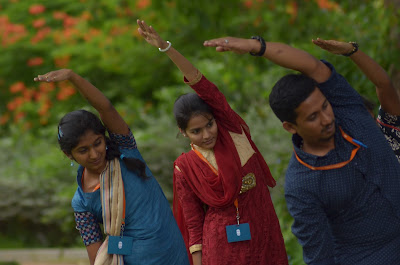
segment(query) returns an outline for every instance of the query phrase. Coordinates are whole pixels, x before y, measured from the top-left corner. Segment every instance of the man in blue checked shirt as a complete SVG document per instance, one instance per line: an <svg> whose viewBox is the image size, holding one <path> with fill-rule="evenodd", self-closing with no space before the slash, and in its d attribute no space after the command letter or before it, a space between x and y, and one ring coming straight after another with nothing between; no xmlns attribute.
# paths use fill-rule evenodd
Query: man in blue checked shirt
<svg viewBox="0 0 400 265"><path fill-rule="evenodd" d="M284 129L291 133L294 151L286 173L285 188L285 195L289 211L294 218L292 230L303 247L304 260L307 264L318 265L332 264L351 265L400 264L400 165L376 123L365 107L361 97L335 69L330 63L318 60L306 52L281 43L265 42L260 36L249 39L226 37L207 41L203 45L215 47L217 51L232 51L239 54L248 53L257 56L262 56L283 67L298 71L302 74L289 74L280 79L274 86L269 99L271 107L276 115L282 122ZM344 55L351 56L358 48L358 44L352 43L353 49Z"/></svg>

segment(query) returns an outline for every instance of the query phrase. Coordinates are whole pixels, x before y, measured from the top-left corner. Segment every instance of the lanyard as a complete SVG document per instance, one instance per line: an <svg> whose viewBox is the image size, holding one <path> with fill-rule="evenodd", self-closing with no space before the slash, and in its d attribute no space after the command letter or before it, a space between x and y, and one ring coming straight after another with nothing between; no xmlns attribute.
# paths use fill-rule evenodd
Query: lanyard
<svg viewBox="0 0 400 265"><path fill-rule="evenodd" d="M123 189L123 199L124 197L123 206L123 218L122 216L123 220L122 223L124 226L125 222L126 206L125 193L124 186ZM84 176L85 170L83 170L81 180L81 182L82 186L84 182L83 179L84 181ZM94 192L99 189L100 189L100 182L93 190L92 192Z"/></svg>
<svg viewBox="0 0 400 265"><path fill-rule="evenodd" d="M353 160L353 159L360 148L360 146L367 148L367 146L362 143L361 142L354 139L348 135L343 131L341 127L339 127L340 130L343 138L352 144L356 146L357 147L353 149L349 160L334 164L330 165L323 166L317 167L312 166L306 163L299 158L295 150L294 151L295 156L298 161L299 162L303 165L312 170L326 170L337 169L342 167L346 165Z"/></svg>

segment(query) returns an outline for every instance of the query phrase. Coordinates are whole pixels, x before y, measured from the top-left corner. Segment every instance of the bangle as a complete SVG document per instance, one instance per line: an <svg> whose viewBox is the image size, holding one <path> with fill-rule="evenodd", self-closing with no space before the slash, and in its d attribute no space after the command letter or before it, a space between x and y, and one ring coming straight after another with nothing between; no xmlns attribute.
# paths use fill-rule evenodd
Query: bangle
<svg viewBox="0 0 400 265"><path fill-rule="evenodd" d="M168 45L165 49L163 49L159 48L160 53L161 52L165 52L169 50L171 46L171 42L167 41Z"/></svg>
<svg viewBox="0 0 400 265"><path fill-rule="evenodd" d="M254 53L250 52L250 55L255 56L263 56L265 52L266 48L266 44L264 39L260 36L252 36L251 39L255 39L259 41L261 45L261 48L259 52L258 53Z"/></svg>
<svg viewBox="0 0 400 265"><path fill-rule="evenodd" d="M352 55L353 54L358 51L359 46L357 42L348 42L353 45L353 47L352 51L346 54L342 54L343 56L347 56L347 57Z"/></svg>

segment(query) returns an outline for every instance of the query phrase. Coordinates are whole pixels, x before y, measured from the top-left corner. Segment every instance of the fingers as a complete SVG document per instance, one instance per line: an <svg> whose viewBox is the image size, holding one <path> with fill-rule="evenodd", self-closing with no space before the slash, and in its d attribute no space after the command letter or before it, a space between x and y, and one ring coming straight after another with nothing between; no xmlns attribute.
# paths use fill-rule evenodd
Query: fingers
<svg viewBox="0 0 400 265"><path fill-rule="evenodd" d="M203 45L207 47L216 47L218 46L225 47L229 45L229 38L227 37L225 38L221 38L209 40L204 41Z"/></svg>
<svg viewBox="0 0 400 265"><path fill-rule="evenodd" d="M36 77L35 76L34 81L39 82L53 82L56 78L52 73L51 71L50 73L48 73L44 75L38 75L38 77Z"/></svg>

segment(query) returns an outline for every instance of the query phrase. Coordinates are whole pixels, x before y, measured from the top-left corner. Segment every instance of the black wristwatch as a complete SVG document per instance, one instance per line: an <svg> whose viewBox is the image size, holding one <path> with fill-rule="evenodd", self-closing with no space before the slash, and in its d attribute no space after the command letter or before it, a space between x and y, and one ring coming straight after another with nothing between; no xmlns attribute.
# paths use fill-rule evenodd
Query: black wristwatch
<svg viewBox="0 0 400 265"><path fill-rule="evenodd" d="M258 53L254 53L250 52L250 55L255 56L263 56L265 52L266 48L266 44L264 39L260 36L252 36L251 39L255 39L259 41L261 45L261 48L259 52Z"/></svg>
<svg viewBox="0 0 400 265"><path fill-rule="evenodd" d="M358 51L359 46L357 42L348 42L353 45L353 47L352 51L346 54L342 54L343 56L347 56L347 57L352 55L353 54Z"/></svg>

